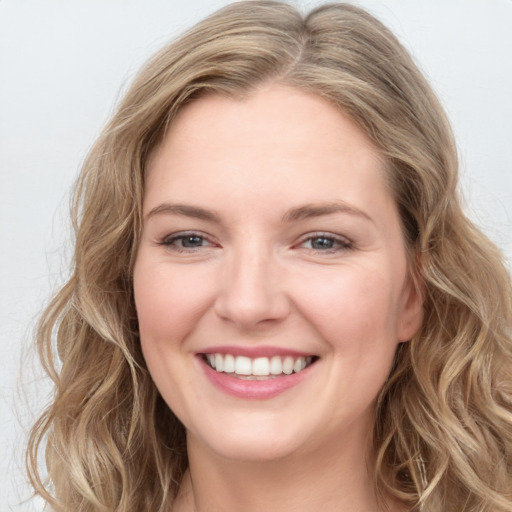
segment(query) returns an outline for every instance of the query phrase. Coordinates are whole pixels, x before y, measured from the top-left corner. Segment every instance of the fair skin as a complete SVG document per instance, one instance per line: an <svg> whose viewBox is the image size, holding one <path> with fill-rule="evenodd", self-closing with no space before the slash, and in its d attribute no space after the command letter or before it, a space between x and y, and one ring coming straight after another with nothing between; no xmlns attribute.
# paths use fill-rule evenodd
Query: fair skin
<svg viewBox="0 0 512 512"><path fill-rule="evenodd" d="M150 158L144 201L144 226L134 271L134 287L142 347L147 366L160 393L186 427L190 465L173 512L334 511L375 512L379 510L372 488L370 439L377 395L388 375L398 343L409 341L421 323L421 301L410 278L398 212L386 182L385 166L373 144L355 124L322 98L272 83L239 100L210 94L183 108L159 148Z"/></svg>

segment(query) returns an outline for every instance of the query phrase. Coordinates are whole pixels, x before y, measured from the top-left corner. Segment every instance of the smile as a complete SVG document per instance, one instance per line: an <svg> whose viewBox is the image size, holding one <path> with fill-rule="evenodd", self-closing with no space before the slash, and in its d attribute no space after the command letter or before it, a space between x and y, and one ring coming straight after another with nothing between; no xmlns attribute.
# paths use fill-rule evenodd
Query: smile
<svg viewBox="0 0 512 512"><path fill-rule="evenodd" d="M277 355L270 357L260 357L252 358L244 356L220 353L209 353L203 355L205 363L217 372L228 374L235 378L250 380L265 380L290 375L296 373L300 373L315 361L316 357L310 356L281 356Z"/></svg>

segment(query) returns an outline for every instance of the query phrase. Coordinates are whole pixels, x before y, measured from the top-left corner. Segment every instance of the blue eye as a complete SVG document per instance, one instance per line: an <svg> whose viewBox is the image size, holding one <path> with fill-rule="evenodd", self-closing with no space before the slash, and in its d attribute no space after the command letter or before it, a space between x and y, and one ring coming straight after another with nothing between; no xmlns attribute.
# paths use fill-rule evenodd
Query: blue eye
<svg viewBox="0 0 512 512"><path fill-rule="evenodd" d="M328 235L320 234L322 235L310 236L304 240L301 245L309 249L320 252L334 252L346 250L351 248L352 246L351 242L344 238L338 237L332 235Z"/></svg>
<svg viewBox="0 0 512 512"><path fill-rule="evenodd" d="M183 236L176 239L175 240L180 242L181 246L185 248L194 248L198 247L203 246L205 240L201 237L196 235L186 235L188 236Z"/></svg>
<svg viewBox="0 0 512 512"><path fill-rule="evenodd" d="M204 237L198 234L194 233L181 233L165 238L160 244L169 248L177 251L192 250L204 247L211 247L214 245Z"/></svg>
<svg viewBox="0 0 512 512"><path fill-rule="evenodd" d="M316 250L327 250L332 249L335 245L336 241L331 238L323 237L316 237L318 238L313 238L310 240L311 248L315 249Z"/></svg>

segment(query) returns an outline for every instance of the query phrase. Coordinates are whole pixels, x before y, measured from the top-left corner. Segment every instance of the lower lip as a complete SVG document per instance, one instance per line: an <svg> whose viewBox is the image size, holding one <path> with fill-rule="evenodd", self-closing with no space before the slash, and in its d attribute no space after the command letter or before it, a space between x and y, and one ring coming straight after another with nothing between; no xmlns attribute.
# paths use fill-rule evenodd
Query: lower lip
<svg viewBox="0 0 512 512"><path fill-rule="evenodd" d="M298 385L309 375L312 364L300 372L265 380L246 380L233 377L226 373L218 372L213 369L199 356L200 363L207 377L213 385L225 393L238 398L247 399L268 399L276 396Z"/></svg>

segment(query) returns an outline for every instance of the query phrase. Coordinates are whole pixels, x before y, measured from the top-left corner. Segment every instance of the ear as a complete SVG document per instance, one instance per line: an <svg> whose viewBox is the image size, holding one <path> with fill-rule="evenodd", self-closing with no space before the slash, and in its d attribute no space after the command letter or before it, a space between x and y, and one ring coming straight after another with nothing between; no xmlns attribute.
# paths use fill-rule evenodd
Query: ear
<svg viewBox="0 0 512 512"><path fill-rule="evenodd" d="M408 341L417 333L421 326L424 314L423 307L425 286L423 280L416 271L410 272L403 290L402 301L402 308L398 324L398 329L397 333L399 342L404 342Z"/></svg>

